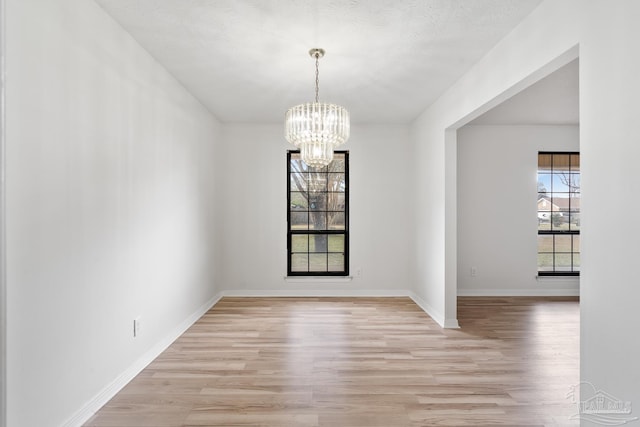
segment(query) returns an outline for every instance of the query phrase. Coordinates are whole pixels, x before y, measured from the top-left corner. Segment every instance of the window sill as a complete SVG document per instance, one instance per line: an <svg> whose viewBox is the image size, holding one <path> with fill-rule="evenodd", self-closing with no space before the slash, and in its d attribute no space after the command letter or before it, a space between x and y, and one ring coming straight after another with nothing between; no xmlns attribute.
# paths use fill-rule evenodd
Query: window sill
<svg viewBox="0 0 640 427"><path fill-rule="evenodd" d="M284 278L285 282L290 283L347 283L353 281L353 276L285 276Z"/></svg>
<svg viewBox="0 0 640 427"><path fill-rule="evenodd" d="M580 279L580 275L537 275L535 280L543 281L550 280L571 281L575 281Z"/></svg>

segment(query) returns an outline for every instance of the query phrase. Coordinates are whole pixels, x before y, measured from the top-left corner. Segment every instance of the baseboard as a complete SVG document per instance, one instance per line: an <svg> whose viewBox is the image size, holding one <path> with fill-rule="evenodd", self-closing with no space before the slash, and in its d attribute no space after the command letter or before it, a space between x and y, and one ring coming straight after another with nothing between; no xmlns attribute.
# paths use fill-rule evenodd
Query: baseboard
<svg viewBox="0 0 640 427"><path fill-rule="evenodd" d="M448 329L459 329L460 327L457 319L445 319L443 328Z"/></svg>
<svg viewBox="0 0 640 427"><path fill-rule="evenodd" d="M87 421L103 406L136 376L175 341L180 336L220 300L223 295L219 293L205 303L186 319L176 327L163 339L151 348L113 381L89 401L78 411L61 426L63 427L80 427Z"/></svg>
<svg viewBox="0 0 640 427"><path fill-rule="evenodd" d="M469 296L505 297L524 296L579 296L579 289L458 289L457 295L462 297Z"/></svg>
<svg viewBox="0 0 640 427"><path fill-rule="evenodd" d="M283 290L279 289L255 290L250 289L236 290L230 290L222 291L222 296L227 297L410 297L409 293L405 290L404 291L388 290L362 290L346 289L342 290L332 289L319 289L289 289Z"/></svg>
<svg viewBox="0 0 640 427"><path fill-rule="evenodd" d="M446 323L445 320L444 315L434 308L427 303L415 293L410 293L409 296L419 307L437 323L444 328Z"/></svg>

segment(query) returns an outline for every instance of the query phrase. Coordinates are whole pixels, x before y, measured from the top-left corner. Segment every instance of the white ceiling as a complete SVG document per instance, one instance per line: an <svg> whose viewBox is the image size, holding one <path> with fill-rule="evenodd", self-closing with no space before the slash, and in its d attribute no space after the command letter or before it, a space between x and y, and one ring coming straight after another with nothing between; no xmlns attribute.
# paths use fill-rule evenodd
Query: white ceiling
<svg viewBox="0 0 640 427"><path fill-rule="evenodd" d="M469 123L471 125L536 125L540 124L551 125L579 125L579 60L576 59L548 76L535 83Z"/></svg>
<svg viewBox="0 0 640 427"><path fill-rule="evenodd" d="M307 52L314 47L324 48L328 53L320 62L320 101L336 103L348 108L354 123L407 123L416 117L539 4L542 0L95 0L217 117L224 122L277 122L283 119L285 111L293 105L314 101L315 65Z"/></svg>

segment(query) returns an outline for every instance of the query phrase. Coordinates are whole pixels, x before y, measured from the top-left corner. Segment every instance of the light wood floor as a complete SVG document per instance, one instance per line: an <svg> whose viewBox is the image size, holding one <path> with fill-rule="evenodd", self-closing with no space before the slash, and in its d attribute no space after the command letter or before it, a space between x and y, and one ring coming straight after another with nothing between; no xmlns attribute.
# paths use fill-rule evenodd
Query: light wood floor
<svg viewBox="0 0 640 427"><path fill-rule="evenodd" d="M224 298L85 424L89 427L250 426L297 426L358 427L451 426L543 426L578 425L568 419L576 412L566 397L569 387L579 382L579 306L576 298L459 298L459 330L443 330L408 298Z"/></svg>

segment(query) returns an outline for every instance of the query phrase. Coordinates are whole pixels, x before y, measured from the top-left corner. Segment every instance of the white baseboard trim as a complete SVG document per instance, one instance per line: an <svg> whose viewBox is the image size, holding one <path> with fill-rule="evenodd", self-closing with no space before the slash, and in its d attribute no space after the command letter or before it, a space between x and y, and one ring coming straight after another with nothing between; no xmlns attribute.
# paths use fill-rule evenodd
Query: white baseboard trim
<svg viewBox="0 0 640 427"><path fill-rule="evenodd" d="M408 295L421 309L437 323L444 328L446 323L444 317L444 315L425 302L425 301L416 294L412 292Z"/></svg>
<svg viewBox="0 0 640 427"><path fill-rule="evenodd" d="M87 421L103 406L168 347L222 298L222 294L218 293L199 308L185 320L177 326L159 342L151 348L113 381L89 401L78 411L63 424L62 427L80 427Z"/></svg>
<svg viewBox="0 0 640 427"><path fill-rule="evenodd" d="M278 289L258 290L244 289L246 290L230 290L222 291L223 297L409 297L408 291L382 290L363 290L345 289L341 290L333 289L290 289L282 290Z"/></svg>
<svg viewBox="0 0 640 427"><path fill-rule="evenodd" d="M457 319L445 319L443 328L448 329L459 329L460 327Z"/></svg>
<svg viewBox="0 0 640 427"><path fill-rule="evenodd" d="M507 297L524 296L579 296L579 289L458 289L457 294L462 297L469 296Z"/></svg>

